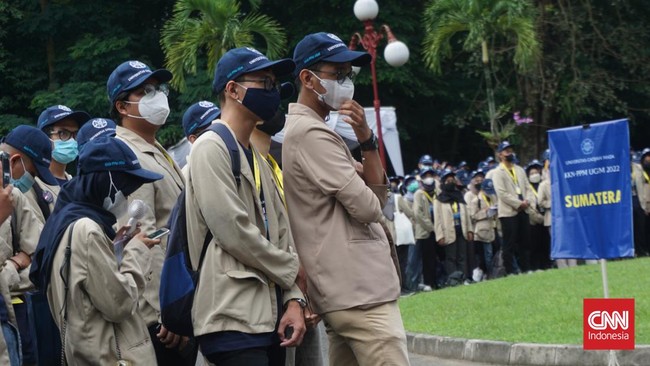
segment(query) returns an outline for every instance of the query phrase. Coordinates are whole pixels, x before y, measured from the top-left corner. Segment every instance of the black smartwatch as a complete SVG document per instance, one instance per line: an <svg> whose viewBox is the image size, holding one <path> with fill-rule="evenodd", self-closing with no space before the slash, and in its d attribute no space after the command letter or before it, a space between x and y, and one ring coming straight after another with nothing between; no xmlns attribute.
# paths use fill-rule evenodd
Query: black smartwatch
<svg viewBox="0 0 650 366"><path fill-rule="evenodd" d="M360 147L361 151L373 151L378 150L378 140L375 134L371 130L371 135L369 139L363 142L360 142Z"/></svg>

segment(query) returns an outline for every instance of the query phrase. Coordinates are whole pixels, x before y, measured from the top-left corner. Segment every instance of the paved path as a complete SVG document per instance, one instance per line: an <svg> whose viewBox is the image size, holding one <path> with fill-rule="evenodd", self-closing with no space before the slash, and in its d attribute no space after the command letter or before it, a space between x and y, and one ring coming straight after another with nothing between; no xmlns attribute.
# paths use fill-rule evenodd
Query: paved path
<svg viewBox="0 0 650 366"><path fill-rule="evenodd" d="M409 356L411 366L428 366L432 365L439 366L494 366L494 364L478 363L466 361L445 359L434 357L421 355L410 353Z"/></svg>

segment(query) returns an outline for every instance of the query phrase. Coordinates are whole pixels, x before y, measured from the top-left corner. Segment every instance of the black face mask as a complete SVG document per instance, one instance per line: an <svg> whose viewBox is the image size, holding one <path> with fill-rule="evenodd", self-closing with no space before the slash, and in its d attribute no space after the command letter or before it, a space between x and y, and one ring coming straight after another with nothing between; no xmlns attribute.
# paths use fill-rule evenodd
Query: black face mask
<svg viewBox="0 0 650 366"><path fill-rule="evenodd" d="M456 184L454 183L446 183L442 185L442 190L446 192L451 192L455 190L456 188Z"/></svg>
<svg viewBox="0 0 650 366"><path fill-rule="evenodd" d="M478 192L481 188L481 185L483 184L480 183L478 183L474 185L475 188Z"/></svg>
<svg viewBox="0 0 650 366"><path fill-rule="evenodd" d="M271 136L275 135L283 129L285 125L286 120L286 116L283 110L279 109L271 119L266 121L262 124L256 126L257 129Z"/></svg>
<svg viewBox="0 0 650 366"><path fill-rule="evenodd" d="M510 154L505 156L505 160L508 162L513 162L515 158L514 154Z"/></svg>
<svg viewBox="0 0 650 366"><path fill-rule="evenodd" d="M259 118L264 121L272 119L277 112L280 105L280 92L276 89L268 90L261 88L255 88L249 87L241 103Z"/></svg>

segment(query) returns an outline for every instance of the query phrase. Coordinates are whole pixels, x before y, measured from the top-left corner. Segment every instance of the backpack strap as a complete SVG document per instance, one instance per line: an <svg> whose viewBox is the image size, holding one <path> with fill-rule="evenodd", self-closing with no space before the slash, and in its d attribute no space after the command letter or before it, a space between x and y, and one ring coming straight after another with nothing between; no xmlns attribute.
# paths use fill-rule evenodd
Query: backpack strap
<svg viewBox="0 0 650 366"><path fill-rule="evenodd" d="M219 135L225 143L230 155L232 167L232 172L238 187L240 186L241 182L241 167L239 150L238 143L232 135L228 128L224 125L220 123L215 123L209 126L207 130L211 130Z"/></svg>
<svg viewBox="0 0 650 366"><path fill-rule="evenodd" d="M21 251L20 247L20 243L17 225L16 210L14 209L10 219L10 225L12 237L12 243L13 255L17 254Z"/></svg>

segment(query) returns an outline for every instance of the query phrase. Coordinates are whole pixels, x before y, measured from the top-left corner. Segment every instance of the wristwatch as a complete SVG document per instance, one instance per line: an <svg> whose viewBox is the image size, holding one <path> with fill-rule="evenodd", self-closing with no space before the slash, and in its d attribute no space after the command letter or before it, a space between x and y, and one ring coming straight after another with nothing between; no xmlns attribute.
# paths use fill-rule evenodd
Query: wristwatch
<svg viewBox="0 0 650 366"><path fill-rule="evenodd" d="M360 147L361 151L373 151L378 150L378 140L375 134L371 130L371 135L369 139L363 142L360 142Z"/></svg>
<svg viewBox="0 0 650 366"><path fill-rule="evenodd" d="M287 301L287 304L290 301L296 301L302 309L306 308L308 304L307 303L304 299L298 298L292 298Z"/></svg>

